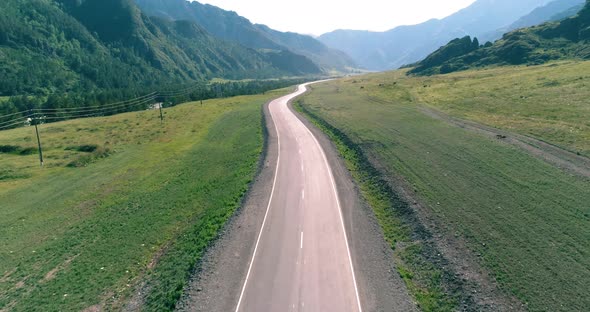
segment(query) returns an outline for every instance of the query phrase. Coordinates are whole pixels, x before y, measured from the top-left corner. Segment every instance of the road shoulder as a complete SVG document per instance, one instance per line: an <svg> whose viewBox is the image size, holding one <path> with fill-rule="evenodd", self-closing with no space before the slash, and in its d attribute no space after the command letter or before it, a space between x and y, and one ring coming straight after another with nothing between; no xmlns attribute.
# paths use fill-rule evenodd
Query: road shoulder
<svg viewBox="0 0 590 312"><path fill-rule="evenodd" d="M416 306L409 294L403 281L399 275L394 263L393 251L385 240L380 227L372 209L363 199L357 186L347 168L336 147L325 134L301 114L292 107L292 100L289 104L290 110L299 118L314 135L322 147L332 170L340 198L341 206L358 288L363 311L417 311Z"/></svg>
<svg viewBox="0 0 590 312"><path fill-rule="evenodd" d="M252 256L257 236L260 230L270 195L277 160L278 144L276 130L268 109L270 101L263 106L265 128L264 135L265 139L263 154L257 175L244 199L242 206L230 220L216 241L203 256L203 260L198 264L181 299L177 305L177 311L192 311L221 312L234 311L246 276L249 262Z"/></svg>

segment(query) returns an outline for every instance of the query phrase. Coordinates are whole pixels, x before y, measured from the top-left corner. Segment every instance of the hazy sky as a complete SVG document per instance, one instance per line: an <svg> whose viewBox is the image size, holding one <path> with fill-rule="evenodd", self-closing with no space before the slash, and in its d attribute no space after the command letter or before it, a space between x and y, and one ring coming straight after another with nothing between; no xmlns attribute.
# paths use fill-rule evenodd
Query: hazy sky
<svg viewBox="0 0 590 312"><path fill-rule="evenodd" d="M229 10L234 11L256 23L265 24L272 28L283 31L292 31L301 33L319 35L337 29L352 29L382 31L390 29L400 25L408 25L420 23L432 18L440 18L445 17L471 4L475 0L367 0L357 1L335 0L303 0L295 1L273 0L197 0L202 3L208 3Z"/></svg>

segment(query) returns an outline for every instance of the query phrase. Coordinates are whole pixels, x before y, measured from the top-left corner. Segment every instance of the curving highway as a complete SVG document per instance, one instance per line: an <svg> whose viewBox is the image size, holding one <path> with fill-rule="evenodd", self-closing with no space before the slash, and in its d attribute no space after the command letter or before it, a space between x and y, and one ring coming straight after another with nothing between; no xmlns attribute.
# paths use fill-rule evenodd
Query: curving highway
<svg viewBox="0 0 590 312"><path fill-rule="evenodd" d="M339 199L331 170L323 150L315 137L287 106L289 101L305 92L308 84L298 86L297 92L272 101L268 107L278 135L278 159L271 194L263 221L235 311L357 311L362 311Z"/></svg>

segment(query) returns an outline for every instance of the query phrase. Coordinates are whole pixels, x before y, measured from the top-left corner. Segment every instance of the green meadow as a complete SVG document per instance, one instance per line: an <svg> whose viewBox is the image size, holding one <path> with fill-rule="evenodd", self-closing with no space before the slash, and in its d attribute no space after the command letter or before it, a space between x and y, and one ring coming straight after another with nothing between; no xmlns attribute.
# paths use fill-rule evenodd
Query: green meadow
<svg viewBox="0 0 590 312"><path fill-rule="evenodd" d="M39 166L34 128L28 127L0 132L0 218L0 310L23 311L77 311L88 309L121 310L139 290L146 311L172 310L197 262L229 217L233 215L257 170L263 146L263 122L261 108L264 103L287 92L283 90L268 92L264 95L246 96L184 104L166 110L162 124L157 111L132 112L103 118L81 119L39 126L46 166Z"/></svg>
<svg viewBox="0 0 590 312"><path fill-rule="evenodd" d="M405 90L414 102L431 106L457 117L468 119L499 128L538 138L569 150L590 156L590 75L590 61L562 61L539 66L521 67L499 67L482 70L461 72L449 75L440 75L428 77L413 77L406 80L402 72L395 73L400 89Z"/></svg>

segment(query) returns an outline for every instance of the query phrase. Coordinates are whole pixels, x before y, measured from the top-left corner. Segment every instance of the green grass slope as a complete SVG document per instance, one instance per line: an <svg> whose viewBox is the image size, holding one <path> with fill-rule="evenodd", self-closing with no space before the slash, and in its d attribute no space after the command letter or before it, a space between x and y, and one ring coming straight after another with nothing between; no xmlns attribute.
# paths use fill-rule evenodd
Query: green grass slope
<svg viewBox="0 0 590 312"><path fill-rule="evenodd" d="M561 61L544 65L524 67L500 67L484 70L459 72L447 75L405 78L402 71L386 75L389 79L395 80L397 89L405 91L409 100L439 109L453 116L471 120L502 129L537 138L590 158L590 105L587 100L590 96L590 74L590 61Z"/></svg>
<svg viewBox="0 0 590 312"><path fill-rule="evenodd" d="M585 5L576 16L554 23L547 23L533 27L519 29L505 34L503 38L492 44L487 44L480 47L473 47L463 44L458 44L469 38L456 39L431 54L422 61L415 64L413 69L408 73L422 75L442 74L477 67L496 65L542 64L552 60L577 58L578 59L590 59L590 1L586 1Z"/></svg>
<svg viewBox="0 0 590 312"><path fill-rule="evenodd" d="M588 120L588 102L564 101L563 96L575 88L579 81L565 78L583 64L555 67L507 68L493 72L485 71L425 78L405 77L404 71L343 79L315 86L313 92L305 97L302 106L347 146L342 151L365 196L372 205L387 238L394 248L399 270L422 309L428 311L442 311L455 310L468 294L461 294L461 284L446 275L444 262L432 261L428 254L428 236L410 231L413 225L407 219L408 206L380 186L379 174L387 179L401 178L419 199L426 204L427 213L438 221L440 231L465 240L469 249L482 265L490 271L505 292L518 297L529 311L585 311L590 303L590 297L586 291L590 286L589 260L590 244L590 181L569 174L540 160L517 148L433 118L423 112L417 99L428 99L430 105L448 109L453 115L478 116L485 120L499 120L504 116L529 123L526 114L547 115L547 123L540 118L534 122L559 130L559 124L551 123L551 116L560 116L561 122L581 125ZM535 103L507 102L503 99L520 95L514 90L528 90L525 84L543 84L545 74L560 82L547 89L538 87L530 91L535 97ZM562 101L578 106L579 120L566 105L553 105ZM366 159L372 159L371 165L382 170L377 174L367 167ZM514 85L520 76L529 77L524 82ZM540 107L555 107L550 112L536 109ZM507 105L515 106L512 111L504 110ZM513 115L517 110L523 115Z"/></svg>
<svg viewBox="0 0 590 312"><path fill-rule="evenodd" d="M0 275L0 310L21 311L79 311L89 308L96 309L121 310L138 289L144 290L145 311L164 311L173 309L191 272L203 251L217 235L219 230L235 211L257 169L263 143L261 105L270 99L282 95L284 90L263 95L239 97L180 105L166 110L164 123L160 124L158 111L134 112L107 117L68 121L40 126L46 162L45 168L40 169L36 153L34 131L29 127L0 132Z"/></svg>

